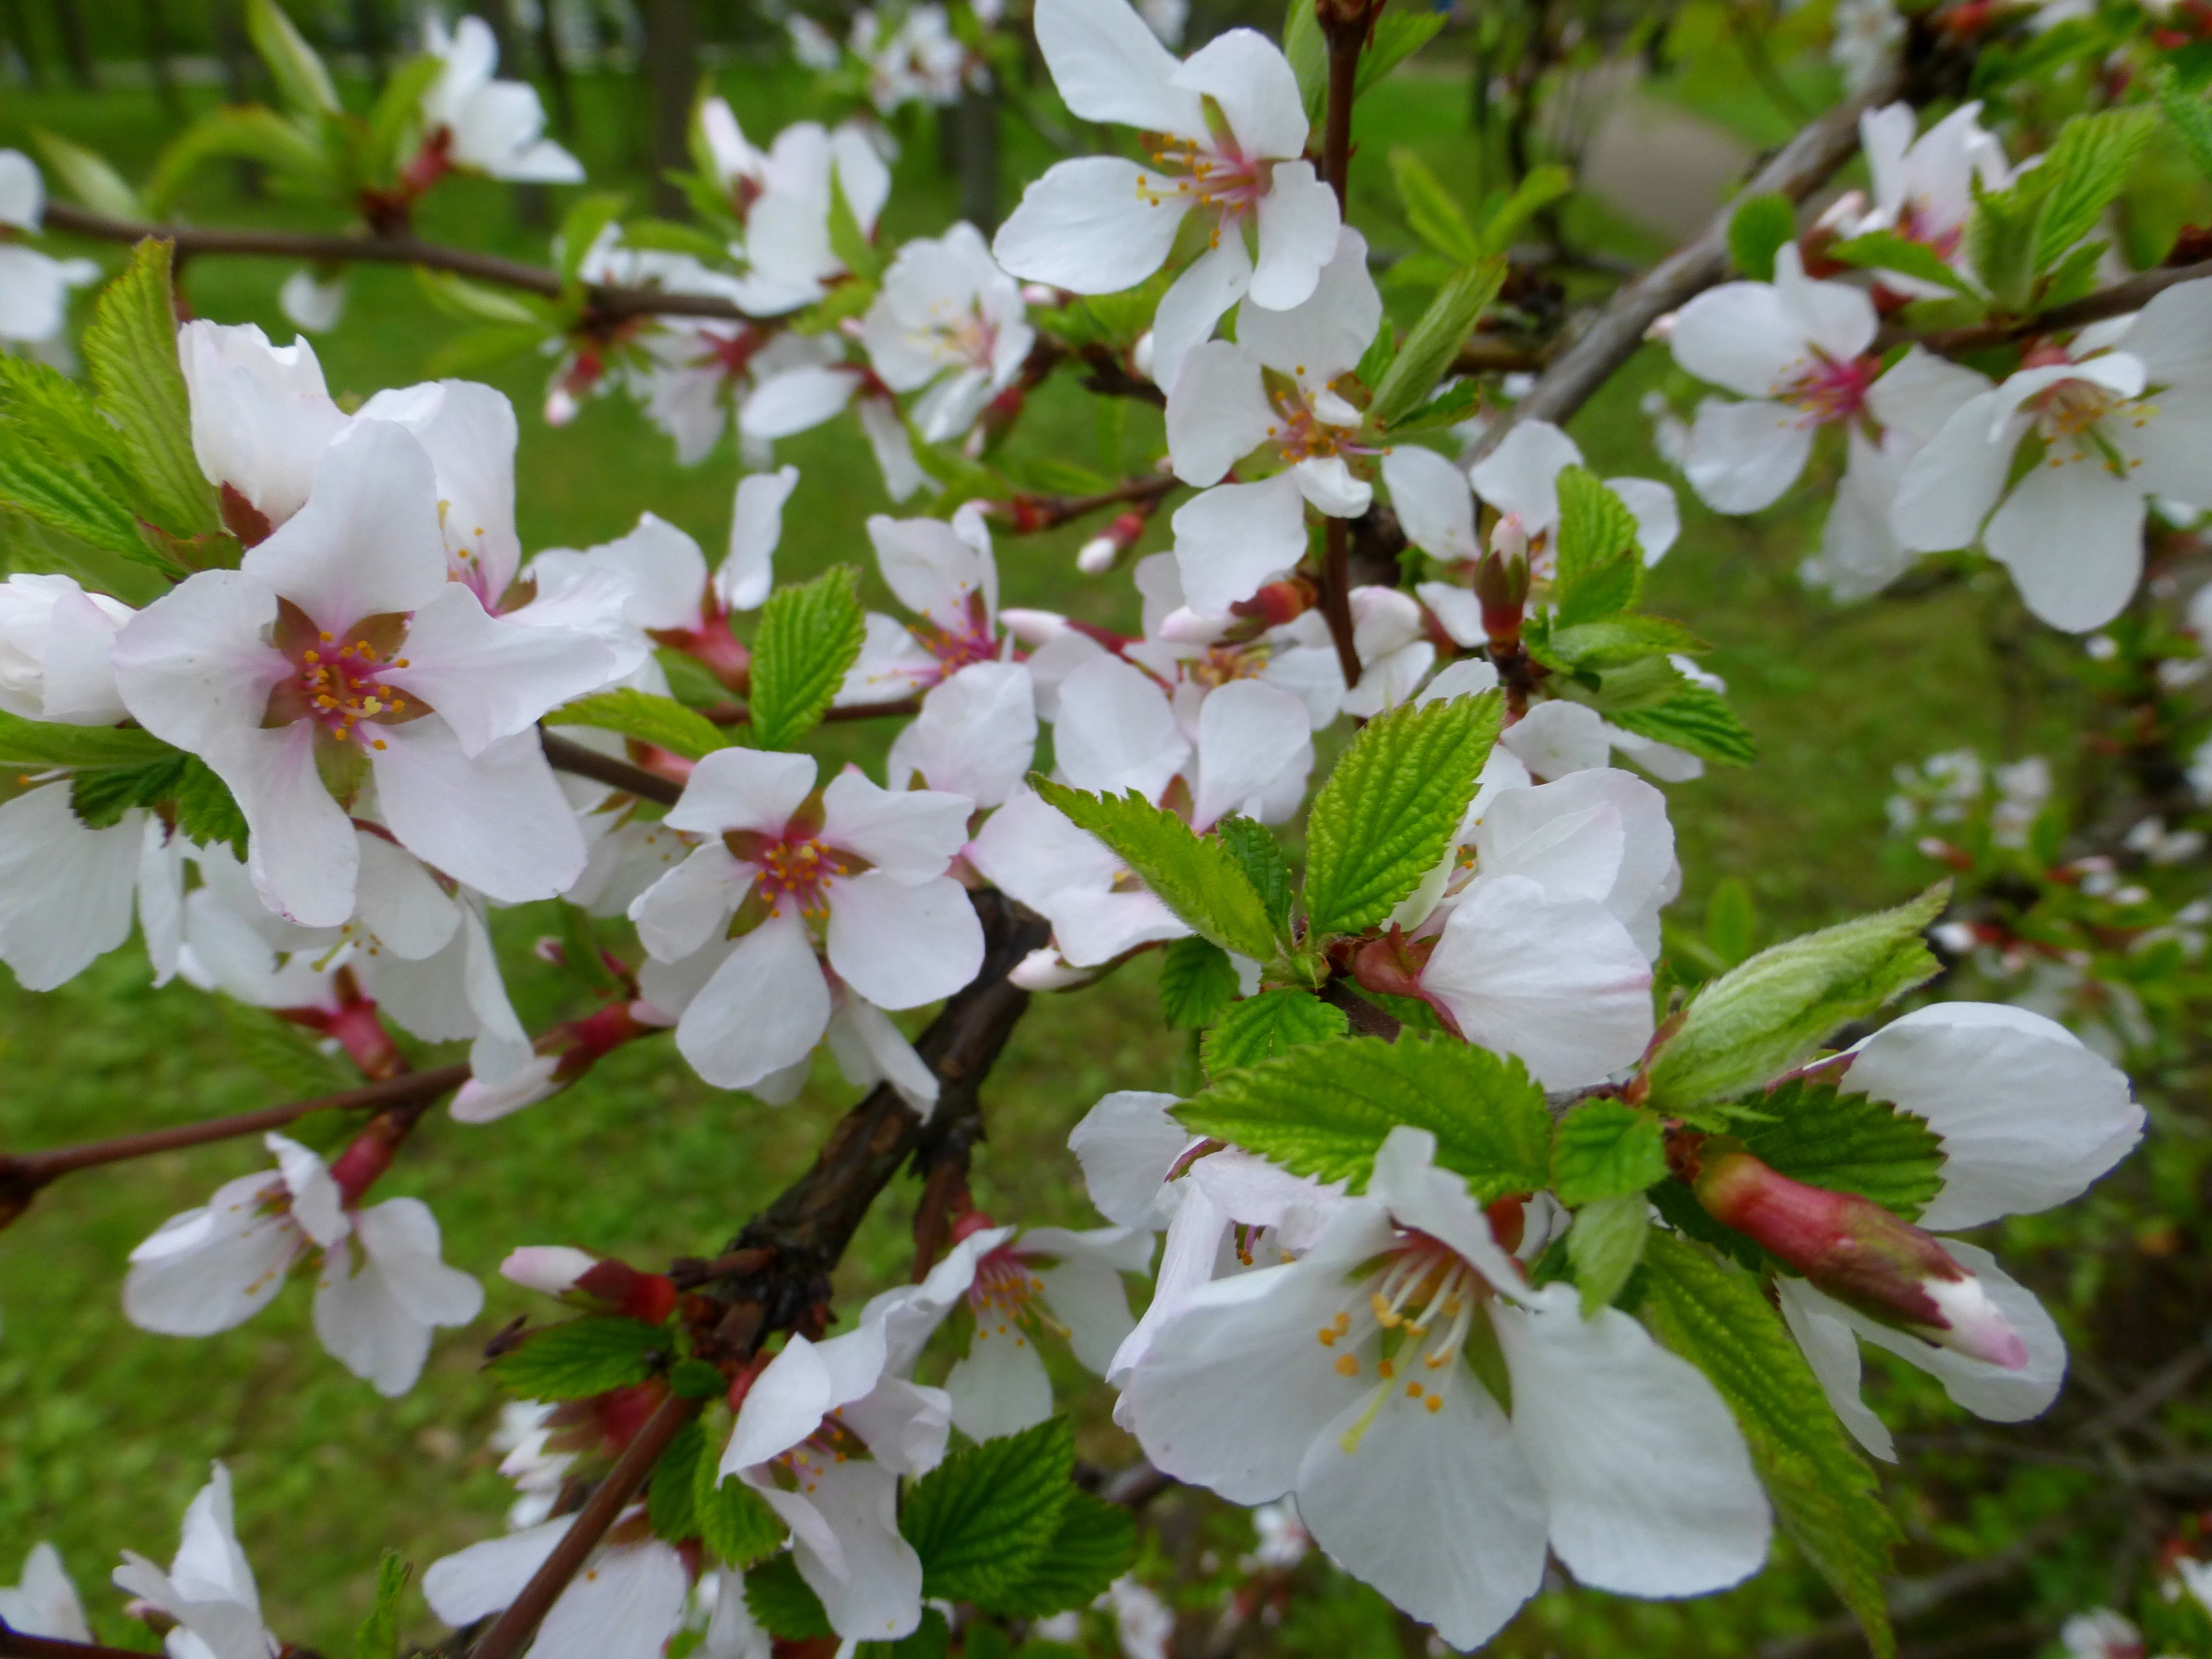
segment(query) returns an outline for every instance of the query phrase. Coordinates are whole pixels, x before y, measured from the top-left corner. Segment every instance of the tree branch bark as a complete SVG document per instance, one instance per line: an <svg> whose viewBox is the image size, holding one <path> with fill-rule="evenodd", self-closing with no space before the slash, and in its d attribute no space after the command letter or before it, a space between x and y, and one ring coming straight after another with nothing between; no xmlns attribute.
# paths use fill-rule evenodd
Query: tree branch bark
<svg viewBox="0 0 2212 1659"><path fill-rule="evenodd" d="M602 754L582 744L541 728L541 744L547 763L555 769L592 780L631 794L666 805L674 805L682 796L684 786L620 758Z"/></svg>
<svg viewBox="0 0 2212 1659"><path fill-rule="evenodd" d="M2074 302L2027 319L1916 334L1905 330L1885 335L1879 346L1912 342L1937 355L1953 356L2036 336L2060 333L2138 310L2167 289L2185 282L2212 278L2212 260L2186 265L2163 267L2142 272Z"/></svg>

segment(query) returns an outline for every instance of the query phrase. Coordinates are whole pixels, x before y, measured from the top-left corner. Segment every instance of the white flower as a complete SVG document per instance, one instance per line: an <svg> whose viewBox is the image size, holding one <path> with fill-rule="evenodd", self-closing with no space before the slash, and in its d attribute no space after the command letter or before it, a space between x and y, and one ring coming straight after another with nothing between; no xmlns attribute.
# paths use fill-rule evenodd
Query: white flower
<svg viewBox="0 0 2212 1659"><path fill-rule="evenodd" d="M86 726L115 725L128 717L116 685L109 653L116 631L135 614L131 608L104 594L87 592L68 575L17 574L0 583L0 710L27 718Z"/></svg>
<svg viewBox="0 0 2212 1659"><path fill-rule="evenodd" d="M1746 402L1703 401L1689 435L1684 470L1701 499L1721 513L1747 514L1769 507L1794 483L1806 465L1819 427L1850 421L1860 413L1880 364L1867 354L1879 327L1875 307L1864 290L1842 283L1808 280L1793 242L1778 251L1773 283L1735 282L1699 294L1679 313L1669 338L1676 363L1691 374L1738 393Z"/></svg>
<svg viewBox="0 0 2212 1659"><path fill-rule="evenodd" d="M1432 1167L1433 1137L1401 1125L1378 1151L1367 1198L1349 1202L1306 1256L1199 1288L1159 1332L1127 1386L1136 1433L1157 1467L1243 1504L1294 1495L1302 1522L1331 1558L1462 1649L1486 1641L1540 1584L1547 1547L1585 1585L1635 1595L1688 1595L1738 1583L1765 1560L1771 1515L1729 1413L1700 1371L1659 1347L1632 1317L1609 1308L1583 1320L1571 1286L1528 1291L1460 1177ZM1512 1382L1510 1419L1468 1361L1464 1346L1486 1320Z"/></svg>
<svg viewBox="0 0 2212 1659"><path fill-rule="evenodd" d="M675 1547L652 1535L642 1504L622 1515L550 1608L528 1652L539 1659L658 1659L684 1616L692 1575ZM457 1628L499 1613L518 1596L575 1520L565 1516L467 1547L432 1563L422 1577L423 1595L441 1620Z"/></svg>
<svg viewBox="0 0 2212 1659"><path fill-rule="evenodd" d="M343 273L321 277L314 268L302 268L288 276L279 290L278 303L288 320L307 332L325 332L336 328L343 318L348 291Z"/></svg>
<svg viewBox="0 0 2212 1659"><path fill-rule="evenodd" d="M1176 370L1159 370L1168 390L1167 439L1178 477L1204 489L1174 514L1175 554L1189 605L1202 617L1217 617L1297 563L1306 551L1305 505L1334 517L1358 517L1371 502L1372 489L1354 474L1346 458L1364 416L1334 386L1354 368L1376 333L1382 314L1381 297L1366 267L1366 244L1358 232L1346 228L1333 233L1334 255L1301 301L1278 310L1248 302L1238 310L1238 342L1194 342ZM1248 453L1261 447L1283 469L1261 483L1219 482Z"/></svg>
<svg viewBox="0 0 2212 1659"><path fill-rule="evenodd" d="M646 948L662 963L692 962L711 972L681 1006L677 1046L703 1077L722 1087L747 1088L804 1060L829 1027L833 997L808 928L821 925L830 971L857 996L881 1008L910 1008L951 994L969 982L982 962L983 936L964 890L945 872L965 838L969 799L929 790L892 794L849 769L817 791L812 757L734 748L716 751L698 763L667 823L713 838L630 906ZM653 1001L675 1011L657 988L647 987Z"/></svg>
<svg viewBox="0 0 2212 1659"><path fill-rule="evenodd" d="M504 179L542 183L580 183L586 177L580 162L558 144L543 137L545 116L536 89L526 82L493 79L498 48L490 27L477 16L464 16L452 34L434 13L424 18L424 49L442 62L442 70L422 96L421 109L427 144L442 148L453 165Z"/></svg>
<svg viewBox="0 0 2212 1659"><path fill-rule="evenodd" d="M374 778L382 818L402 845L461 881L506 902L551 896L581 872L586 850L531 729L538 714L605 682L615 664L607 647L571 630L520 627L488 615L470 586L450 580L432 464L415 439L389 422L361 421L321 458L309 502L245 556L240 568L198 573L142 612L118 635L113 657L125 703L148 730L198 755L228 784L251 829L250 867L264 902L301 926L337 926L353 912L357 852L347 811L325 786L324 769Z"/></svg>
<svg viewBox="0 0 2212 1659"><path fill-rule="evenodd" d="M179 969L184 890L184 842L149 810L129 808L110 828L91 829L76 817L68 782L40 786L0 805L0 956L26 989L50 990L72 979L98 957L121 945L130 934L135 908L158 985Z"/></svg>
<svg viewBox="0 0 2212 1659"><path fill-rule="evenodd" d="M2067 1619L2058 1635L2069 1659L2143 1659L2144 1645L2141 1633L2134 1624L2115 1610L2106 1607Z"/></svg>
<svg viewBox="0 0 2212 1659"><path fill-rule="evenodd" d="M1847 89L1856 93L1870 84L1889 58L1896 42L1904 36L1907 26L1897 10L1893 0L1838 0L1832 18L1833 34L1830 49L1831 59L1841 69Z"/></svg>
<svg viewBox="0 0 2212 1659"><path fill-rule="evenodd" d="M1039 47L1068 108L1083 119L1131 125L1154 137L1151 167L1105 155L1060 162L1031 185L994 242L999 262L1017 276L1087 294L1113 293L1145 281L1167 260L1186 215L1197 210L1214 221L1210 248L1186 269L1162 300L1154 327L1154 374L1163 386L1172 386L1183 354L1209 336L1218 318L1248 292L1255 307L1284 311L1307 300L1336 249L1339 214L1334 194L1304 159L1310 130L1296 76L1279 47L1250 29L1230 29L1180 64L1125 0L1041 0L1034 21ZM1249 228L1257 244L1257 262L1245 239Z"/></svg>
<svg viewBox="0 0 2212 1659"><path fill-rule="evenodd" d="M299 511L313 485L316 464L329 444L349 422L328 392L313 345L301 338L288 347L274 347L256 325L225 325L193 319L178 331L179 362L188 389L195 456L208 480L236 494L273 528Z"/></svg>
<svg viewBox="0 0 2212 1659"><path fill-rule="evenodd" d="M1904 470L1892 517L1900 543L1916 550L1941 550L1980 541L2012 574L2029 609L2051 625L2079 633L2100 626L2123 610L2141 576L2146 496L2162 494L2186 500L2204 494L2204 456L2212 450L2212 360L2202 343L2212 330L2212 280L2169 287L2132 319L2084 331L2069 348L2041 348L2002 384L1962 404ZM2016 450L2031 433L2043 441L2042 459L2008 490Z"/></svg>
<svg viewBox="0 0 2212 1659"><path fill-rule="evenodd" d="M962 222L939 238L906 242L884 273L879 294L863 321L861 340L878 377L896 392L927 390L913 408L913 417L927 442L942 443L967 433L991 397L1008 386L1020 372L1035 339L1018 284L999 267L978 231Z"/></svg>
<svg viewBox="0 0 2212 1659"><path fill-rule="evenodd" d="M882 37L875 12L864 9L855 15L851 40L853 49L868 65L868 98L878 112L889 115L909 100L941 107L957 101L963 84L971 76L969 52L952 33L945 9L933 3L912 6L890 36ZM988 72L979 66L972 72L981 83L988 85ZM988 27L988 5L976 7L979 18Z"/></svg>
<svg viewBox="0 0 2212 1659"><path fill-rule="evenodd" d="M1976 189L1995 193L2008 187L2014 178L1999 140L1978 125L1979 100L1965 104L1916 138L1917 113L1909 103L1899 102L1861 114L1862 146L1872 176L1874 206L1850 227L1852 236L1885 229L1927 247L1947 263L1962 266L1964 229L1973 209ZM1882 284L1898 293L1921 297L1939 297L1947 291L1937 284L1883 270L1878 273Z"/></svg>
<svg viewBox="0 0 2212 1659"><path fill-rule="evenodd" d="M671 316L640 342L652 364L632 379L647 418L675 440L679 465L691 465L705 459L719 441L734 408L742 410L757 388L792 370L824 368L842 361L842 350L836 340L783 331L771 332L759 325ZM771 445L766 437L740 434L744 463L763 470L771 462Z"/></svg>
<svg viewBox="0 0 2212 1659"><path fill-rule="evenodd" d="M100 267L85 259L61 261L13 241L10 231L36 232L43 214L43 186L36 165L20 151L0 149L0 340L43 346L59 340L66 325L69 290L100 279Z"/></svg>
<svg viewBox="0 0 2212 1659"><path fill-rule="evenodd" d="M143 1556L126 1550L112 1578L117 1588L151 1602L179 1623L165 1643L171 1659L275 1659L282 1644L264 1626L254 1575L237 1540L229 1472L223 1463L215 1462L209 1484L198 1492L186 1510L179 1552L167 1574Z"/></svg>
<svg viewBox="0 0 2212 1659"><path fill-rule="evenodd" d="M503 1454L498 1472L514 1482L519 1494L507 1516L510 1530L520 1531L545 1520L567 1480L567 1473L577 1455L572 1451L553 1449L550 1443L560 1428L552 1420L558 1407L551 1403L536 1401L509 1401L502 1405L499 1424L489 1440L492 1449Z"/></svg>
<svg viewBox="0 0 2212 1659"><path fill-rule="evenodd" d="M759 192L746 210L743 252L748 267L732 291L740 309L753 316L777 316L812 304L823 297L831 279L845 274L845 266L831 245L829 226L832 177L836 178L862 234L871 234L890 189L890 172L865 132L851 123L830 131L815 123L802 122L783 129L759 163Z"/></svg>
<svg viewBox="0 0 2212 1659"><path fill-rule="evenodd" d="M406 1393L419 1375L435 1327L467 1323L482 1310L483 1291L474 1279L441 1262L438 1224L427 1206L414 1198L392 1199L368 1209L353 1208L319 1156L273 1132L264 1138L278 1161L278 1171L240 1177L220 1188L206 1206L173 1216L132 1251L124 1292L125 1315L142 1328L173 1335L206 1335L242 1323L273 1299L293 1266L319 1250L323 1258L313 1309L316 1329L327 1351L387 1397Z"/></svg>
<svg viewBox="0 0 2212 1659"><path fill-rule="evenodd" d="M1116 1637L1124 1659L1168 1659L1169 1645L1175 1630L1176 1615L1161 1597L1133 1576L1125 1574L1110 1583L1104 1599L1114 1616Z"/></svg>
<svg viewBox="0 0 2212 1659"><path fill-rule="evenodd" d="M51 1543L40 1541L29 1551L19 1584L12 1588L0 1587L0 1620L17 1633L87 1644L94 1640L77 1595L58 1553Z"/></svg>

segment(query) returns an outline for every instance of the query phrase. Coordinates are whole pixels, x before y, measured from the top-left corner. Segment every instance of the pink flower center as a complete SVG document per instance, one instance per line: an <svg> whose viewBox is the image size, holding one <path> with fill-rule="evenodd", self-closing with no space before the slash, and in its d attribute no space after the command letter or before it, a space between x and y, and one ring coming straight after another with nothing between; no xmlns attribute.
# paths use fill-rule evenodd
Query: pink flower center
<svg viewBox="0 0 2212 1659"><path fill-rule="evenodd" d="M340 634L318 628L290 602L282 601L273 641L292 664L292 672L271 690L264 726L286 726L303 718L314 720L328 738L383 750L386 743L364 727L400 723L431 712L428 703L383 682L381 675L409 665L407 658L394 654L404 643L408 617L386 614L360 620Z"/></svg>
<svg viewBox="0 0 2212 1659"><path fill-rule="evenodd" d="M1341 1376L1358 1378L1364 1369L1359 1349L1377 1332L1382 1337L1374 1373L1380 1386L1370 1409L1345 1437L1346 1451L1353 1449L1383 1401L1398 1390L1433 1414L1441 1412L1453 1360L1463 1351L1476 1312L1492 1292L1475 1269L1449 1247L1422 1233L1407 1232L1362 1282L1369 1287L1364 1304L1355 1302L1358 1283L1346 1284L1347 1304L1316 1331L1317 1345L1334 1352L1333 1367Z"/></svg>
<svg viewBox="0 0 2212 1659"><path fill-rule="evenodd" d="M972 664L996 659L1000 646L981 593L971 592L967 595L964 615L958 624L950 628L926 617L910 624L908 631L936 659L939 665L936 679L941 681Z"/></svg>
<svg viewBox="0 0 2212 1659"><path fill-rule="evenodd" d="M1257 159L1243 157L1227 139L1217 149L1180 138L1158 138L1148 146L1159 173L1139 174L1136 187L1139 198L1154 206L1173 204L1218 209L1229 220L1255 206L1272 183L1272 164ZM1220 232L1217 226L1214 234L1217 244Z"/></svg>
<svg viewBox="0 0 2212 1659"><path fill-rule="evenodd" d="M1879 360L1863 356L1838 360L1819 355L1815 364L1780 392L1782 398L1803 410L1813 424L1832 424L1855 417L1863 407L1868 391L1879 372Z"/></svg>
<svg viewBox="0 0 2212 1659"><path fill-rule="evenodd" d="M1010 1336L1017 1348L1024 1344L1023 1326L1041 1327L1065 1337L1067 1329L1052 1318L1040 1301L1044 1287L1026 1261L1003 1244L981 1257L966 1297L975 1322L975 1340L980 1342L994 1335Z"/></svg>
<svg viewBox="0 0 2212 1659"><path fill-rule="evenodd" d="M802 839L788 839L766 847L755 860L760 871L753 890L766 901L770 914L780 914L781 904L788 898L802 915L825 918L829 908L826 884L830 879L849 872L841 854L811 836Z"/></svg>

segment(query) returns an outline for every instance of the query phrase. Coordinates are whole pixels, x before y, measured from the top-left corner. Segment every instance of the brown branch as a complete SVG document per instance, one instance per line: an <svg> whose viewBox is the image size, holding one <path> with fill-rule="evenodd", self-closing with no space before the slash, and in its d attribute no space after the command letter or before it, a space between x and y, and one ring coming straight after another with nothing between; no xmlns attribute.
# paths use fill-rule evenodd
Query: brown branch
<svg viewBox="0 0 2212 1659"><path fill-rule="evenodd" d="M30 1635L14 1629L0 1619L0 1656L7 1659L155 1659L144 1650L119 1649L101 1644Z"/></svg>
<svg viewBox="0 0 2212 1659"><path fill-rule="evenodd" d="M1349 605L1350 575L1350 531L1345 519L1329 514L1324 517L1324 543L1317 605L1327 623L1346 689L1358 686L1361 675L1361 665L1355 641L1355 626Z"/></svg>
<svg viewBox="0 0 2212 1659"><path fill-rule="evenodd" d="M1103 491L1084 496L1021 495L1010 501L988 503L987 511L1004 526L1001 533L1018 535L1047 532L1109 507L1132 504L1150 507L1182 485L1181 480L1171 474L1156 473L1132 478Z"/></svg>
<svg viewBox="0 0 2212 1659"><path fill-rule="evenodd" d="M471 1069L463 1063L409 1073L337 1093L145 1133L40 1152L0 1155L0 1227L21 1214L41 1188L61 1176L88 1168L264 1132L318 1112L424 1106L467 1079Z"/></svg>
<svg viewBox="0 0 2212 1659"><path fill-rule="evenodd" d="M921 701L917 696L883 702L830 707L821 717L825 723L846 722L878 718L909 716L920 713ZM739 726L751 723L750 708L735 702L710 706L699 711L705 718L720 726Z"/></svg>
<svg viewBox="0 0 2212 1659"><path fill-rule="evenodd" d="M2179 283L2212 277L2212 260L2179 266L2164 267L2142 272L2071 303L2027 319L1915 334L1909 331L1886 331L1876 349L1913 341L1937 355L1954 356L2034 336L2066 332L2092 323L2137 311L2162 291Z"/></svg>
<svg viewBox="0 0 2212 1659"><path fill-rule="evenodd" d="M545 758L553 768L598 781L632 795L668 805L674 805L681 798L684 785L647 770L617 757L605 756L574 741L541 729L541 741Z"/></svg>
<svg viewBox="0 0 2212 1659"><path fill-rule="evenodd" d="M1733 210L1723 210L1707 228L1641 277L1624 286L1544 371L1534 389L1514 406L1510 420L1495 425L1480 444L1478 457L1494 449L1512 425L1528 420L1564 423L1638 349L1652 322L1724 279L1729 269L1729 230ZM1808 124L1747 182L1739 198L1773 192L1802 203L1857 150L1860 114L1904 95L1911 81L1901 60L1894 60L1864 91Z"/></svg>

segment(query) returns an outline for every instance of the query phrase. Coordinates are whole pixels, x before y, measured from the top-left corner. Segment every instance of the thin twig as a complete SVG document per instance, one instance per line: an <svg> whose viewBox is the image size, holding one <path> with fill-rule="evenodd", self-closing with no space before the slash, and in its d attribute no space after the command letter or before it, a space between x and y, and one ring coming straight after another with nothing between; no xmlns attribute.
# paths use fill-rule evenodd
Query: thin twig
<svg viewBox="0 0 2212 1659"><path fill-rule="evenodd" d="M0 1619L0 1656L9 1659L155 1659L144 1650L125 1650L95 1644L30 1635L14 1629Z"/></svg>
<svg viewBox="0 0 2212 1659"><path fill-rule="evenodd" d="M555 769L593 780L628 793L668 805L674 805L682 797L683 785L648 771L619 757L604 755L573 740L541 730L541 742L546 760Z"/></svg>
<svg viewBox="0 0 2212 1659"><path fill-rule="evenodd" d="M1154 473L1128 479L1103 491L1087 495L1018 495L1009 501L990 502L987 507L994 520L1003 522L1002 533L1018 535L1047 532L1114 505L1150 506L1183 485L1173 474Z"/></svg>
<svg viewBox="0 0 2212 1659"><path fill-rule="evenodd" d="M2212 260L2177 267L2163 267L2142 272L2073 302L2026 319L1917 334L1908 331L1886 332L1877 347L1916 341L1925 349L1939 355L1954 356L2034 336L2063 333L2098 321L2136 312L2166 289L2178 284L2212 277Z"/></svg>

